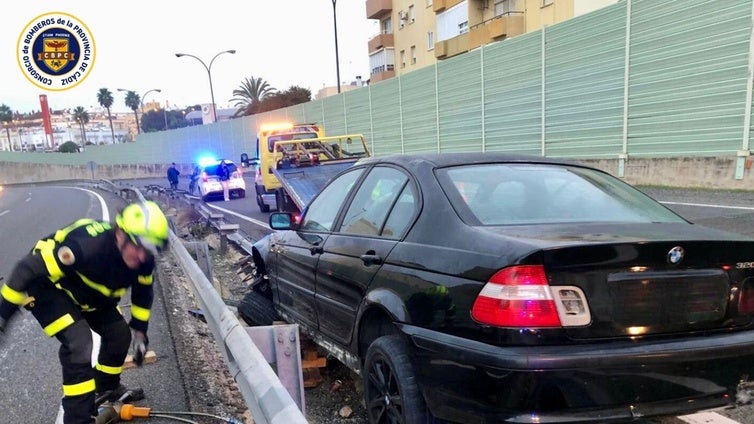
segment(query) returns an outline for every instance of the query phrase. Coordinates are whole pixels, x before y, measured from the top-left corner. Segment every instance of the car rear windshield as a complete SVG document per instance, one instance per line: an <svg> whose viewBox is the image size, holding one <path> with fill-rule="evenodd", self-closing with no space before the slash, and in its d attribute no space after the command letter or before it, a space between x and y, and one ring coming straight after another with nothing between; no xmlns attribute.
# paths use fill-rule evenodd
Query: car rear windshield
<svg viewBox="0 0 754 424"><path fill-rule="evenodd" d="M574 166L546 164L504 164L477 164L438 169L437 175L447 196L462 219L470 225L497 225L540 224L566 222L687 222L679 216L637 189L603 172Z"/></svg>
<svg viewBox="0 0 754 424"><path fill-rule="evenodd" d="M219 164L215 165L209 165L204 168L204 173L205 171L208 176L216 176L218 172ZM228 167L229 172L231 175L238 170L234 163L226 163Z"/></svg>

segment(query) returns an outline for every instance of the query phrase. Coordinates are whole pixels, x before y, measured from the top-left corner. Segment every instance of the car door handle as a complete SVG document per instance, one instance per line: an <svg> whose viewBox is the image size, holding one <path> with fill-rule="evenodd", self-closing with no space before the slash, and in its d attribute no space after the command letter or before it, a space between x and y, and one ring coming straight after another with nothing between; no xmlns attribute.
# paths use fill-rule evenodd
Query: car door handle
<svg viewBox="0 0 754 424"><path fill-rule="evenodd" d="M324 249L320 246L314 245L309 248L311 255L320 254L324 253Z"/></svg>
<svg viewBox="0 0 754 424"><path fill-rule="evenodd" d="M360 258L366 266L368 266L376 264L380 264L382 263L382 259L379 255L373 254L363 254L365 255L360 255Z"/></svg>

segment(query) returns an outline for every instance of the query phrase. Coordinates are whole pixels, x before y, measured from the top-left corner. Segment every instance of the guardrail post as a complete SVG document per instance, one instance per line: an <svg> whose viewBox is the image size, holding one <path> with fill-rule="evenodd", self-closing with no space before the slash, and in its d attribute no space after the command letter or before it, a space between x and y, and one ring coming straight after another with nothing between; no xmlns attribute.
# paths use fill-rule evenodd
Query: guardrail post
<svg viewBox="0 0 754 424"><path fill-rule="evenodd" d="M220 234L220 252L224 254L227 250L228 244L228 235L236 232L239 228L239 224L230 224L224 223L216 226Z"/></svg>

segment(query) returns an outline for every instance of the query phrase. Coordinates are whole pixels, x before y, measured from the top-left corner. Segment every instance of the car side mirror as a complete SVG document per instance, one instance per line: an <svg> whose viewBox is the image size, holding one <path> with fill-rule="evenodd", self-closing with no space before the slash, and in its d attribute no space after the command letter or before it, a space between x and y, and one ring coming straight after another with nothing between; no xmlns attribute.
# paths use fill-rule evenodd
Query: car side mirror
<svg viewBox="0 0 754 424"><path fill-rule="evenodd" d="M269 217L269 224L272 229L277 230L289 230L293 229L294 223L291 213L276 212L272 212Z"/></svg>

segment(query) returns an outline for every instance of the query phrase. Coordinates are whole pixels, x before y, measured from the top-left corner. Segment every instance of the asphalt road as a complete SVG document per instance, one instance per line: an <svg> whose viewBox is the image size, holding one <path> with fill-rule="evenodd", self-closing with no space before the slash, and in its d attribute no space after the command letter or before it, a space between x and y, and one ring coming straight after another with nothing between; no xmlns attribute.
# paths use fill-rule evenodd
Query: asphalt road
<svg viewBox="0 0 754 424"><path fill-rule="evenodd" d="M0 338L0 421L7 424L54 423L58 414L61 396L61 374L57 352L60 343L45 336L31 314L23 309L13 321L10 330ZM0 275L8 277L16 261L31 248L37 240L81 217L112 219L118 208L124 205L123 200L115 196L102 195L107 203L106 210L94 192L71 187L33 186L5 187L0 193ZM187 405L184 388L167 322L165 309L160 290L156 290L149 331L150 347L157 354L157 362L140 367L124 370L122 380L128 387L143 387L147 397L141 405L164 411L186 411ZM150 423L162 424L176 422L168 419L151 419ZM123 304L124 313L128 311L128 295Z"/></svg>

